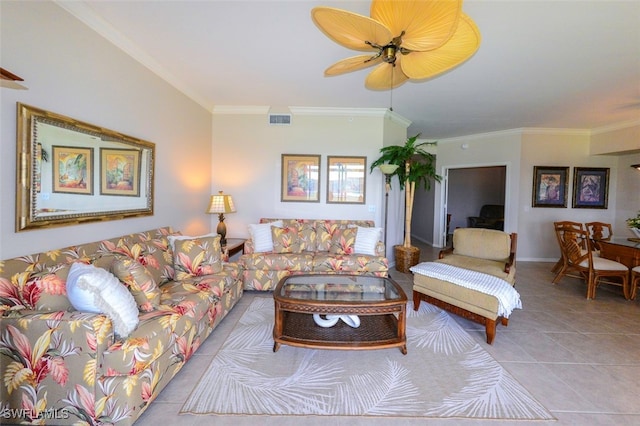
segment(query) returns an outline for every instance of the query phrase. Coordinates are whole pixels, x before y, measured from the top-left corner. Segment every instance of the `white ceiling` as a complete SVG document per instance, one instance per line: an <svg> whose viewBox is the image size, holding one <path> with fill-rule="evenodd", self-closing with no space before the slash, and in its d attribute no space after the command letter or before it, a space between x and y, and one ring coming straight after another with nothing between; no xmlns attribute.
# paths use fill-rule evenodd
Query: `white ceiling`
<svg viewBox="0 0 640 426"><path fill-rule="evenodd" d="M640 0L614 1L466 0L462 10L475 21L482 35L479 51L464 64L442 76L424 82L410 82L392 91L377 92L364 89L365 70L334 77L323 77L323 70L338 60L358 54L334 43L317 29L310 18L310 10L317 5L332 6L369 16L369 1L284 1L266 0L248 1L192 0L170 1L63 1L59 4L118 45L209 110L219 106L270 106L280 112L287 106L363 108L391 108L412 122L409 134L421 133L423 138L438 139L517 128L537 127L544 128L594 129L640 121Z"/></svg>

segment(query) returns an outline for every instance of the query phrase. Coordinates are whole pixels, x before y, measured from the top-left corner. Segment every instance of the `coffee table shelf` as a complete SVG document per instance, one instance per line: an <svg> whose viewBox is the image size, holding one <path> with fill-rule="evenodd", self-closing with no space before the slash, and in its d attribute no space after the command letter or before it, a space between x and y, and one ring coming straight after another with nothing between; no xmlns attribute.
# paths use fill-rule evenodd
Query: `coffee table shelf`
<svg viewBox="0 0 640 426"><path fill-rule="evenodd" d="M283 344L300 347L330 349L355 350L380 349L397 347L406 355L406 295L398 285L390 278L350 276L323 275L301 275L283 278L274 291L275 312L274 339L274 353ZM325 315L329 314L358 315L361 326L354 328L339 320L334 326L325 328L317 325L313 318L313 314ZM341 284L349 283L351 290L361 285L368 291L377 286L381 292L364 294L356 291L349 294L341 293L333 300L330 293L321 290L326 284L335 285L336 281ZM309 286L312 290L306 293L295 294L288 291L287 286Z"/></svg>

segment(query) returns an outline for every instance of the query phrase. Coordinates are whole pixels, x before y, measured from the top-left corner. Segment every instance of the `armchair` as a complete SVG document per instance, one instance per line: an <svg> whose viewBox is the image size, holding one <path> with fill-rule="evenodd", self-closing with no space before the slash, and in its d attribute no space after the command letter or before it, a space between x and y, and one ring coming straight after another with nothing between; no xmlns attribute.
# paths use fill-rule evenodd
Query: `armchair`
<svg viewBox="0 0 640 426"><path fill-rule="evenodd" d="M504 205L495 205L487 204L482 206L478 217L468 217L468 228L484 228L489 229L504 230Z"/></svg>
<svg viewBox="0 0 640 426"><path fill-rule="evenodd" d="M413 294L414 310L418 309L422 300L485 326L487 344L492 344L495 336L497 323L507 326L511 308L521 308L519 295L513 287L515 282L515 259L517 243L517 233L509 234L501 231L484 229L458 228L453 232L453 247L442 250L439 255L439 259L432 262L425 262L411 268L414 273Z"/></svg>

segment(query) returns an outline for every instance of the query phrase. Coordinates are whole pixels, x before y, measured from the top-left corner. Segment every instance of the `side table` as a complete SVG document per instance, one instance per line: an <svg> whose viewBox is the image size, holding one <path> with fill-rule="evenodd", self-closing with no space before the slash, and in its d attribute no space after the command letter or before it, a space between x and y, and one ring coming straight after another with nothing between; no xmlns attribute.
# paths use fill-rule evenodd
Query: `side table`
<svg viewBox="0 0 640 426"><path fill-rule="evenodd" d="M229 258L234 255L238 253L244 254L244 245L247 239L237 238L227 238L227 242L226 245L222 246L222 251L227 253Z"/></svg>

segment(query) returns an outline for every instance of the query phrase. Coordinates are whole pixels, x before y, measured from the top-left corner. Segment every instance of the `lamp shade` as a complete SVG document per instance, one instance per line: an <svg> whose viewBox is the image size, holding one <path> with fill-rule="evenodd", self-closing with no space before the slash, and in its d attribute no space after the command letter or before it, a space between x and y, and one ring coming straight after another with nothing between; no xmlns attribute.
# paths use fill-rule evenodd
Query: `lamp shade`
<svg viewBox="0 0 640 426"><path fill-rule="evenodd" d="M227 194L223 194L223 191L219 191L218 195L211 195L210 199L210 203L206 213L216 214L224 213L232 213L236 212L233 200L231 196Z"/></svg>
<svg viewBox="0 0 640 426"><path fill-rule="evenodd" d="M381 164L379 167L379 168L383 174L388 175L390 175L394 173L398 167L398 165L392 164Z"/></svg>

